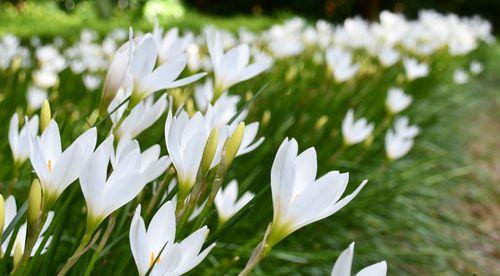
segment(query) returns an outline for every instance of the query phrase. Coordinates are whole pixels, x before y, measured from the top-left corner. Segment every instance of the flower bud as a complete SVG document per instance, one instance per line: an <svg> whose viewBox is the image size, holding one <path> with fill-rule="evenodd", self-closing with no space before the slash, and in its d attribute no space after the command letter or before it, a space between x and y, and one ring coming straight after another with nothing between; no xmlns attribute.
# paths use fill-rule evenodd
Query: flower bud
<svg viewBox="0 0 500 276"><path fill-rule="evenodd" d="M39 218L41 213L42 208L42 195L40 183L38 179L35 179L32 183L30 190L28 202L28 212L27 216L28 224L31 225L35 224Z"/></svg>
<svg viewBox="0 0 500 276"><path fill-rule="evenodd" d="M229 167L236 156L237 153L241 144L243 137L245 128L245 124L244 122L240 122L235 130L231 136L226 140L225 145L226 152L225 157L225 162L226 168Z"/></svg>
<svg viewBox="0 0 500 276"><path fill-rule="evenodd" d="M15 242L14 249L13 260L14 270L16 270L21 260L23 254L23 250L19 242Z"/></svg>
<svg viewBox="0 0 500 276"><path fill-rule="evenodd" d="M204 175L205 174L210 170L211 164L214 158L215 154L217 150L218 142L218 128L213 128L207 140L207 142L204 149L201 162L201 171Z"/></svg>
<svg viewBox="0 0 500 276"><path fill-rule="evenodd" d="M261 121L262 125L262 126L266 126L269 122L271 118L271 111L269 110L267 110L263 113Z"/></svg>
<svg viewBox="0 0 500 276"><path fill-rule="evenodd" d="M3 197L0 193L0 237L1 237L3 232L5 221L5 216L4 199Z"/></svg>
<svg viewBox="0 0 500 276"><path fill-rule="evenodd" d="M320 117L316 122L315 126L315 130L318 130L316 131L323 129L323 128L328 121L329 120L328 116L324 115Z"/></svg>
<svg viewBox="0 0 500 276"><path fill-rule="evenodd" d="M48 125L51 119L51 111L49 102L45 99L42 105L40 113L40 124L41 132L43 132Z"/></svg>

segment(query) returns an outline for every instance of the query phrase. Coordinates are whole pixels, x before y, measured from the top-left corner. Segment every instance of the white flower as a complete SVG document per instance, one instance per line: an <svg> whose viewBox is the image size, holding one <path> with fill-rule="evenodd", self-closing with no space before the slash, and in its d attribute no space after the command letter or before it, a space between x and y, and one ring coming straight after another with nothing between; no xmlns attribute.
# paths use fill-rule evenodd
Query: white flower
<svg viewBox="0 0 500 276"><path fill-rule="evenodd" d="M296 140L286 138L279 148L272 166L271 173L271 184L273 203L273 219L272 226L268 241L271 246L298 229L302 227L330 216L337 212L351 201L360 191L365 185L367 181L363 181L353 193L341 199L340 199L348 184L349 174L336 171L331 171L316 180L317 166L316 152L314 148L309 148L297 156L298 146Z"/></svg>
<svg viewBox="0 0 500 276"><path fill-rule="evenodd" d="M28 89L26 97L29 109L33 110L37 110L41 107L43 103L48 97L48 93L44 90L35 86L30 86Z"/></svg>
<svg viewBox="0 0 500 276"><path fill-rule="evenodd" d="M5 231L16 215L17 213L17 209L16 202L15 198L11 195L5 200L4 207L4 225L2 230L2 234ZM7 237L4 242L1 246L1 252L0 256L2 257L7 254L8 256L7 248L12 235L12 233L10 233Z"/></svg>
<svg viewBox="0 0 500 276"><path fill-rule="evenodd" d="M196 105L199 111L206 112L208 106L211 102L213 100L214 94L213 89L214 89L212 80L208 77L205 82L203 84L195 86L194 94L194 98ZM239 102L239 98L237 95L233 97L237 97ZM218 99L221 99L223 96L222 96ZM226 93L223 93L224 96Z"/></svg>
<svg viewBox="0 0 500 276"><path fill-rule="evenodd" d="M129 114L123 121L116 130L116 134L120 139L124 136L130 136L130 138L134 138L138 136L143 131L148 128L156 122L166 110L167 104L166 95L164 94L154 103L154 97L150 96L136 105Z"/></svg>
<svg viewBox="0 0 500 276"><path fill-rule="evenodd" d="M87 233L92 233L95 229L105 218L137 196L144 186L141 180L140 170L141 162L140 152L137 150L131 152L120 159L116 166L108 177L108 166L110 158L113 153L113 136L109 136L96 150L88 159L80 176L80 184L87 206Z"/></svg>
<svg viewBox="0 0 500 276"><path fill-rule="evenodd" d="M158 54L160 63L164 63L174 59L185 54L187 46L191 43L193 39L193 35L190 33L183 37L179 35L179 28L172 28L162 37L163 33L163 29L155 25L155 29L153 31L153 37L154 37L158 47Z"/></svg>
<svg viewBox="0 0 500 276"><path fill-rule="evenodd" d="M225 54L219 32L207 34L207 44L213 68L215 81L215 89L216 99L223 91L238 83L250 79L268 69L272 65L268 62L255 62L249 65L250 57L250 50L247 44L242 44L233 48L226 52Z"/></svg>
<svg viewBox="0 0 500 276"><path fill-rule="evenodd" d="M477 75L481 73L484 69L484 65L478 61L476 60L472 60L470 64L470 70L472 74Z"/></svg>
<svg viewBox="0 0 500 276"><path fill-rule="evenodd" d="M50 225L52 221L54 216L54 211L49 211L46 219L40 232L36 242L30 253L30 256L33 257L36 253L42 242L44 238L43 234L44 235ZM13 250L9 253L13 257L16 246L20 246L22 252L24 253L26 240L27 228L27 223L25 223L20 226L14 242ZM44 254L47 250L52 240L52 236L50 236L41 251L41 254Z"/></svg>
<svg viewBox="0 0 500 276"><path fill-rule="evenodd" d="M374 128L374 124L369 122L364 118L359 119L355 121L354 118L354 111L350 108L343 120L342 125L342 132L345 145L351 145L359 143L367 139L371 134Z"/></svg>
<svg viewBox="0 0 500 276"><path fill-rule="evenodd" d="M179 115L173 116L170 109L165 125L165 136L167 149L174 166L177 172L179 184L179 188L183 193L187 193L195 183L196 177L202 157L205 145L211 130L205 127L205 120L202 114L198 111L191 119L186 111L181 111Z"/></svg>
<svg viewBox="0 0 500 276"><path fill-rule="evenodd" d="M33 137L30 141L29 145L30 153L30 161L39 179L41 184L44 202L44 208L50 208L55 201L66 188L79 177L85 162L92 152L95 146L97 138L97 132L95 128L91 128L81 135L63 152L61 148L61 141L57 123L52 119L49 124L40 137Z"/></svg>
<svg viewBox="0 0 500 276"><path fill-rule="evenodd" d="M238 200L238 184L236 180L231 180L225 189L221 188L216 195L214 203L218 213L219 221L223 223L229 219L248 203L254 196L254 194L250 192L245 192Z"/></svg>
<svg viewBox="0 0 500 276"><path fill-rule="evenodd" d="M359 64L354 64L352 60L352 56L350 52L340 48L336 47L332 47L327 49L326 54L326 58L327 64L329 68L332 72L337 82L343 82L348 80L352 78L358 72L359 68Z"/></svg>
<svg viewBox="0 0 500 276"><path fill-rule="evenodd" d="M170 158L167 156L160 157L160 145L153 145L140 154L140 178L143 186L159 177L170 166L171 162ZM118 143L115 153L111 155L110 160L113 168L118 168L122 162L128 159L127 157L129 154L133 155L140 151L140 147L137 140L133 140L129 137L123 137Z"/></svg>
<svg viewBox="0 0 500 276"><path fill-rule="evenodd" d="M354 242L352 242L347 249L342 252L337 259L332 269L331 276L351 276L351 269L354 250ZM385 261L380 262L366 267L357 273L356 276L385 276L387 273L387 265Z"/></svg>
<svg viewBox="0 0 500 276"><path fill-rule="evenodd" d="M410 126L408 117L402 117L397 119L396 120L394 130L390 129L387 133L385 137L385 145L386 153L389 159L393 160L398 159L402 157L407 154L413 145L413 139L418 135L420 130L417 126Z"/></svg>
<svg viewBox="0 0 500 276"><path fill-rule="evenodd" d="M100 76L85 74L82 79L85 86L88 90L93 91L97 89L101 83L102 80Z"/></svg>
<svg viewBox="0 0 500 276"><path fill-rule="evenodd" d="M412 80L423 77L427 76L429 73L429 68L427 64L423 63L419 63L416 59L412 58L405 58L403 59L404 67L408 80Z"/></svg>
<svg viewBox="0 0 500 276"><path fill-rule="evenodd" d="M390 88L388 92L388 95L386 101L386 106L390 113L395 114L399 113L405 109L410 105L412 101L412 97L409 95L405 94L403 90L399 88Z"/></svg>
<svg viewBox="0 0 500 276"><path fill-rule="evenodd" d="M155 66L157 58L157 46L151 34L146 34L141 39L133 53L129 67L134 83L134 91L139 97L141 99L157 91L161 90L183 86L196 81L206 75L206 73L200 73L181 79L176 80L187 65L187 59L185 55L178 56L178 57L160 65L155 70Z"/></svg>
<svg viewBox="0 0 500 276"><path fill-rule="evenodd" d="M199 229L180 242L175 242L176 225L175 212L170 201L162 205L153 217L146 231L145 222L140 215L141 209L140 204L135 211L130 228L129 235L131 251L140 275L145 275L152 265L154 265L150 275L165 275L174 276L181 275L189 271L202 262L215 245L213 244L201 251L204 242L209 231L206 226Z"/></svg>
<svg viewBox="0 0 500 276"><path fill-rule="evenodd" d="M36 85L43 89L48 89L56 85L59 79L57 73L51 70L45 69L40 69L42 70L38 70L33 73L33 80Z"/></svg>
<svg viewBox="0 0 500 276"><path fill-rule="evenodd" d="M461 69L457 69L454 71L453 78L454 82L457 84L464 84L468 82L469 78L469 76L465 70Z"/></svg>
<svg viewBox="0 0 500 276"><path fill-rule="evenodd" d="M385 67L389 67L393 65L398 61L400 57L399 52L390 47L384 47L378 51L378 58L381 64Z"/></svg>
<svg viewBox="0 0 500 276"><path fill-rule="evenodd" d="M14 161L16 165L20 165L26 161L29 157L29 145L30 133L34 134L38 134L39 124L39 119L37 115L35 115L29 120L27 124L25 123L19 132L19 119L17 113L14 113L10 121L9 130L9 134L8 138ZM29 131L27 129L29 126Z"/></svg>

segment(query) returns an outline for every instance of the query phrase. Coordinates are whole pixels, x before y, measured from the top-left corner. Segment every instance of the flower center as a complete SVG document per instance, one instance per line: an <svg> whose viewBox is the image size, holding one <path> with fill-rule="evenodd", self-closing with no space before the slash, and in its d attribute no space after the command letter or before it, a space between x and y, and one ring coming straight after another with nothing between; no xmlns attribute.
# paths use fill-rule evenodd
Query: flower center
<svg viewBox="0 0 500 276"><path fill-rule="evenodd" d="M52 172L53 168L52 165L52 161L50 160L47 161L47 166L49 171Z"/></svg>
<svg viewBox="0 0 500 276"><path fill-rule="evenodd" d="M160 258L159 256L156 260L154 253L155 252L151 252L150 255L149 265L151 266L155 264L157 264L160 262Z"/></svg>

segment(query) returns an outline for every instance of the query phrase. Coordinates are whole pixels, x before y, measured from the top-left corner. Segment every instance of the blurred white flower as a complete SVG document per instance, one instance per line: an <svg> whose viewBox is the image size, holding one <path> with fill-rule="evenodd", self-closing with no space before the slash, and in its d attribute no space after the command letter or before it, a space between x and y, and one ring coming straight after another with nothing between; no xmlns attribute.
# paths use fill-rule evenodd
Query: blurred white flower
<svg viewBox="0 0 500 276"><path fill-rule="evenodd" d="M453 78L454 82L457 84L463 84L467 83L469 79L469 75L468 74L465 70L461 69L457 69L454 71Z"/></svg>
<svg viewBox="0 0 500 276"><path fill-rule="evenodd" d="M36 85L41 88L45 90L55 86L58 83L59 79L58 75L56 72L46 69L40 69L42 70L38 70L33 73L33 80Z"/></svg>
<svg viewBox="0 0 500 276"><path fill-rule="evenodd" d="M390 113L392 114L396 114L402 111L408 107L410 105L412 101L412 97L409 95L405 94L403 90L399 88L390 88L388 92L388 95L386 101L386 106Z"/></svg>
<svg viewBox="0 0 500 276"><path fill-rule="evenodd" d="M54 216L54 211L48 212L47 217L40 232L36 242L30 254L31 257L35 256L36 253L42 242L44 238L44 235L50 225L52 221ZM27 231L27 224L26 222L20 226L14 242L13 249L15 249L18 245L21 249L21 252L24 253L27 236L26 237ZM52 240L52 235L47 240L42 250L41 249L41 254L45 254ZM11 250L10 255L13 256L15 250ZM15 200L14 203L15 205Z"/></svg>
<svg viewBox="0 0 500 276"><path fill-rule="evenodd" d="M317 166L316 152L314 148L309 148L297 156L298 146L296 140L286 138L279 148L271 169L271 184L273 203L273 220L267 245L272 246L293 232L302 227L330 216L337 212L352 200L366 184L366 180L361 183L352 194L340 199L348 184L349 174L336 171L331 171L316 180Z"/></svg>
<svg viewBox="0 0 500 276"><path fill-rule="evenodd" d="M140 215L141 209L141 204L136 208L129 232L130 247L138 270L140 275L145 275L153 265L150 275L166 275L177 276L188 272L202 262L215 245L214 243L203 250L201 250L209 231L206 226L199 229L180 242L175 242L176 224L175 212L171 202L169 201L160 207L151 220L147 230L144 221Z"/></svg>
<svg viewBox="0 0 500 276"><path fill-rule="evenodd" d="M15 196L10 195L5 201L4 206L4 225L2 230L2 234L5 231L16 215L17 213L17 208L16 201L14 197ZM5 240L1 246L1 250L0 255L2 257L5 255L9 255L9 252L6 252L12 235L12 233L10 233L5 239Z"/></svg>
<svg viewBox="0 0 500 276"><path fill-rule="evenodd" d="M157 44L159 61L162 64L174 60L180 56L185 55L187 47L193 40L193 34L189 33L183 37L179 35L179 28L170 28L163 37L163 29L156 24L152 34Z"/></svg>
<svg viewBox="0 0 500 276"><path fill-rule="evenodd" d="M249 202L255 195L250 192L245 192L238 200L238 184L236 180L232 180L225 188L221 188L216 195L214 203L217 210L220 224L224 223L235 214Z"/></svg>
<svg viewBox="0 0 500 276"><path fill-rule="evenodd" d="M92 91L96 90L100 85L102 80L100 76L96 75L85 74L82 78L84 84L87 89L87 90Z"/></svg>
<svg viewBox="0 0 500 276"><path fill-rule="evenodd" d="M423 77L427 76L429 72L429 68L427 64L423 63L419 63L416 59L412 58L405 58L403 59L404 67L408 80L412 80Z"/></svg>
<svg viewBox="0 0 500 276"><path fill-rule="evenodd" d="M14 162L16 166L19 166L25 162L29 157L29 151L30 133L37 134L39 129L39 120L38 115L34 115L31 119L29 119L28 123L24 122L24 126L19 131L19 121L18 114L14 113L10 120L8 137L9 143L12 153ZM27 129L29 126L29 131Z"/></svg>
<svg viewBox="0 0 500 276"><path fill-rule="evenodd" d="M218 98L223 91L238 83L254 77L269 68L271 64L265 61L255 62L249 65L250 59L250 50L248 44L241 44L231 49L225 53L219 32L207 34L207 44L213 68L215 81L215 86L214 90L215 98Z"/></svg>
<svg viewBox="0 0 500 276"><path fill-rule="evenodd" d="M30 110L38 110L42 105L44 101L48 98L48 95L47 91L35 86L30 86L28 89L26 97L27 99L28 106Z"/></svg>
<svg viewBox="0 0 500 276"><path fill-rule="evenodd" d="M389 67L393 65L399 60L400 56L399 52L390 47L384 47L378 51L378 58L381 64L385 67Z"/></svg>
<svg viewBox="0 0 500 276"><path fill-rule="evenodd" d="M345 145L353 145L361 142L365 140L370 136L373 131L374 127L374 123L370 123L364 118L356 120L354 118L354 111L351 109L349 109L343 120L342 124L342 128L343 140Z"/></svg>
<svg viewBox="0 0 500 276"><path fill-rule="evenodd" d="M331 276L350 276L351 274L352 261L354 252L354 242L352 242L347 249L342 252L337 259L332 269ZM384 260L380 262L364 268L355 275L357 276L385 276L387 273L387 264Z"/></svg>
<svg viewBox="0 0 500 276"><path fill-rule="evenodd" d="M472 60L470 64L470 70L472 74L477 75L481 73L484 69L484 65L478 61L476 60Z"/></svg>
<svg viewBox="0 0 500 276"><path fill-rule="evenodd" d="M389 129L385 137L385 148L387 156L390 160L394 160L398 159L402 157L408 153L412 147L414 142L414 137L419 134L419 128L416 126L409 126L409 120L407 117L403 117L396 120L394 129Z"/></svg>
<svg viewBox="0 0 500 276"><path fill-rule="evenodd" d="M339 82L343 82L348 80L354 77L354 75L358 72L359 68L359 64L355 64L352 60L352 56L350 52L345 50L338 47L331 47L326 50L326 58L327 64L329 68L332 72L336 81Z"/></svg>
<svg viewBox="0 0 500 276"><path fill-rule="evenodd" d="M52 119L48 126L41 135L30 139L29 148L30 153L29 156L32 166L40 181L43 195L44 204L44 208L49 209L64 190L79 177L85 163L92 152L95 146L97 138L97 132L95 128L91 128L81 135L63 152L61 148L61 140L57 123Z"/></svg>

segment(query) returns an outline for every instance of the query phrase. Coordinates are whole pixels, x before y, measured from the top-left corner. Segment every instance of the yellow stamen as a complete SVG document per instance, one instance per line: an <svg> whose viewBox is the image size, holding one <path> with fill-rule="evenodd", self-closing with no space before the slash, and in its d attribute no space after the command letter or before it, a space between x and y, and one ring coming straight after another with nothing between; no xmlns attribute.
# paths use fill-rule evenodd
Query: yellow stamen
<svg viewBox="0 0 500 276"><path fill-rule="evenodd" d="M151 251L150 256L149 264L151 267L154 263L158 264L160 262L160 258L159 256L157 260L154 259L156 259L154 253L152 252Z"/></svg>
<svg viewBox="0 0 500 276"><path fill-rule="evenodd" d="M52 161L50 160L49 159L47 163L48 169L51 173L53 169L52 166Z"/></svg>

